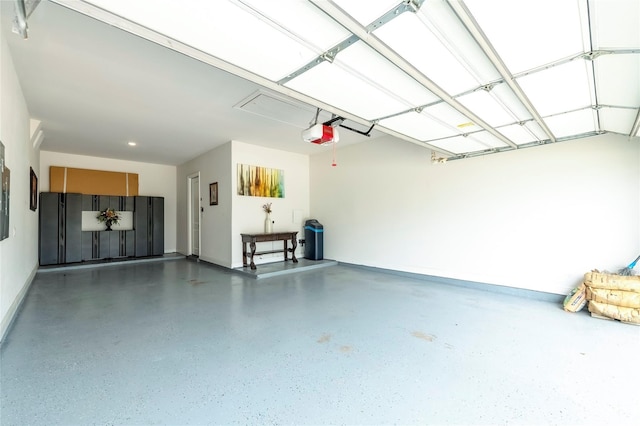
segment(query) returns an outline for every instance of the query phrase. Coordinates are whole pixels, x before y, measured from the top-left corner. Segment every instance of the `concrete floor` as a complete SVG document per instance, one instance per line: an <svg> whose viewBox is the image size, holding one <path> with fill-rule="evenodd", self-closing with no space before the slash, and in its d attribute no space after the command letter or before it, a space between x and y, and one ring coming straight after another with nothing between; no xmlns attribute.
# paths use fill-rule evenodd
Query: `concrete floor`
<svg viewBox="0 0 640 426"><path fill-rule="evenodd" d="M203 263L183 260L38 272L16 321L1 348L1 425L9 425L284 424L537 424L638 424L640 402L638 356L640 352L640 327L590 318L586 312L568 314L556 303L460 287L341 265L259 280Z"/></svg>

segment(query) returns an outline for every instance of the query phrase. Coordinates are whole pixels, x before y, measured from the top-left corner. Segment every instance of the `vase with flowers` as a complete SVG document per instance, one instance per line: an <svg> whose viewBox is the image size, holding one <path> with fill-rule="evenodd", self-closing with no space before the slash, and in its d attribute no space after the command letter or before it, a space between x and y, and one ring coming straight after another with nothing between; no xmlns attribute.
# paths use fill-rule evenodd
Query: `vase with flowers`
<svg viewBox="0 0 640 426"><path fill-rule="evenodd" d="M270 215L272 211L272 203L267 203L262 206L262 207L265 213L266 213L266 217L264 223L264 232L267 233L272 233L273 231L273 222L271 219Z"/></svg>
<svg viewBox="0 0 640 426"><path fill-rule="evenodd" d="M99 212L97 216L97 220L102 223L105 223L106 227L106 231L112 231L111 227L115 224L118 224L120 219L121 219L121 215L115 210L110 208L106 208L105 210Z"/></svg>

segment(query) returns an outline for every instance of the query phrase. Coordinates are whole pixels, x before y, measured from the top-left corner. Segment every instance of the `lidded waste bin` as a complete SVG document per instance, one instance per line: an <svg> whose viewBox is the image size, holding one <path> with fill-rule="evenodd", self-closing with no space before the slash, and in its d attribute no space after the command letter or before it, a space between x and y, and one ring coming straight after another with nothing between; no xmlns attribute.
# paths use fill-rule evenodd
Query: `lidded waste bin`
<svg viewBox="0 0 640 426"><path fill-rule="evenodd" d="M305 229L305 241L304 256L306 259L317 260L323 260L323 225L319 223L315 218L305 221L304 231Z"/></svg>

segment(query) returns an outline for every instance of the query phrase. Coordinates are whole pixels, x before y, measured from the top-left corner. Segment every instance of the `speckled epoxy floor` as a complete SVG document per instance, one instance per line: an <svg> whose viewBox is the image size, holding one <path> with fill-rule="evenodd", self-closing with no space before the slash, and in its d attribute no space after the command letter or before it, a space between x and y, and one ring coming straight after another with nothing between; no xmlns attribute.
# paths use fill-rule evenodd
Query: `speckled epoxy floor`
<svg viewBox="0 0 640 426"><path fill-rule="evenodd" d="M290 275L257 280L202 263L177 260L171 261L38 273L23 307L1 350L1 425L272 424L637 424L640 404L638 357L640 353L640 327L590 318L585 312L570 315L553 303L447 285L341 265Z"/></svg>

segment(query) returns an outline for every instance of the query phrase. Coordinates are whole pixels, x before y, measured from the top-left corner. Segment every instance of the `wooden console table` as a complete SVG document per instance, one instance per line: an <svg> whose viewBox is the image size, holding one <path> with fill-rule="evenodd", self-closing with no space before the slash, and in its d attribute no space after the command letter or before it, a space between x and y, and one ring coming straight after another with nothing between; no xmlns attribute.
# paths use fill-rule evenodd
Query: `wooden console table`
<svg viewBox="0 0 640 426"><path fill-rule="evenodd" d="M297 246L297 231L294 232L290 231L288 232L277 232L266 234L241 234L243 246L243 266L245 267L250 266L253 271L257 269L253 259L255 255L283 252L284 254L284 261L288 261L288 251L291 251L292 255L292 261L295 263L299 263L295 256L295 250ZM283 241L283 249L256 252L256 242L268 242L270 241ZM250 249L250 265L247 262L247 243L249 243ZM288 240L291 240L292 248L288 249Z"/></svg>

